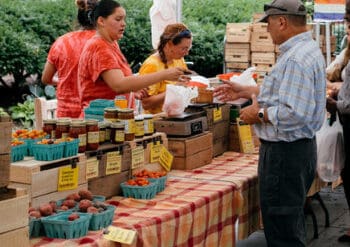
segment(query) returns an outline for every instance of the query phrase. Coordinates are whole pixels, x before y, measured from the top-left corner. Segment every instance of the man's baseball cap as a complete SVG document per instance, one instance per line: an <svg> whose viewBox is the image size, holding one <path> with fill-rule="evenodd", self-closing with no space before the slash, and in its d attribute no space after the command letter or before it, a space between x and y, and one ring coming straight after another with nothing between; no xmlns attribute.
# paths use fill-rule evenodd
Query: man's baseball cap
<svg viewBox="0 0 350 247"><path fill-rule="evenodd" d="M267 22L268 17L274 15L289 15L306 16L307 12L306 8L305 7L301 1L297 0L274 0L269 4L264 4L264 16L258 21L261 22Z"/></svg>

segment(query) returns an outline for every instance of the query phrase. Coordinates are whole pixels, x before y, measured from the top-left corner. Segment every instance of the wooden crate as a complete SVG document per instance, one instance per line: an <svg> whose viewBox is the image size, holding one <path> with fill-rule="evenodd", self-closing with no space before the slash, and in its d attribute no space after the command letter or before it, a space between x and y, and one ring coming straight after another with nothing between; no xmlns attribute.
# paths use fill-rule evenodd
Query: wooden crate
<svg viewBox="0 0 350 247"><path fill-rule="evenodd" d="M226 119L219 122L214 123L212 128L211 131L213 134L213 157L215 157L222 154L226 151L228 150L229 144L229 127L230 123L229 119Z"/></svg>
<svg viewBox="0 0 350 247"><path fill-rule="evenodd" d="M9 184L10 176L10 168L11 158L10 154L0 154L0 188L5 187Z"/></svg>
<svg viewBox="0 0 350 247"><path fill-rule="evenodd" d="M11 151L11 137L13 124L11 123L13 122L0 122L0 154L4 154L12 152Z"/></svg>
<svg viewBox="0 0 350 247"><path fill-rule="evenodd" d="M254 13L252 17L253 17L253 23L257 23L264 15L264 13Z"/></svg>
<svg viewBox="0 0 350 247"><path fill-rule="evenodd" d="M226 49L225 50L225 62L249 62L251 58L249 49L242 49L228 48Z"/></svg>
<svg viewBox="0 0 350 247"><path fill-rule="evenodd" d="M251 55L251 60L252 64L275 64L275 53L273 52L252 52Z"/></svg>
<svg viewBox="0 0 350 247"><path fill-rule="evenodd" d="M235 42L231 43L227 43L226 41L225 45L225 49L239 49L250 50L250 43L237 43Z"/></svg>
<svg viewBox="0 0 350 247"><path fill-rule="evenodd" d="M115 196L120 195L121 195L121 190L120 183L124 182L128 180L130 176L130 171L123 171L123 172L102 177L95 178L88 181L88 188L92 193L93 194L106 196L104 197L108 198Z"/></svg>
<svg viewBox="0 0 350 247"><path fill-rule="evenodd" d="M0 193L0 219L1 217L0 232L1 234L10 231L20 228L28 226L28 219L29 199L25 189L17 188L13 189L9 188L10 189L4 189ZM14 246L12 245L3 245L3 242L1 242L1 246Z"/></svg>
<svg viewBox="0 0 350 247"><path fill-rule="evenodd" d="M0 238L1 246L21 247L30 246L29 235L29 230L28 226L26 226L21 228L10 231L3 233L0 234Z"/></svg>
<svg viewBox="0 0 350 247"><path fill-rule="evenodd" d="M267 25L268 25L267 23L257 22L255 23L253 23L252 26L252 32L258 33L257 32L263 33L265 32L266 34L267 30Z"/></svg>
<svg viewBox="0 0 350 247"><path fill-rule="evenodd" d="M227 23L226 28L226 42L244 43L248 43L250 42L251 32L251 24L249 23Z"/></svg>
<svg viewBox="0 0 350 247"><path fill-rule="evenodd" d="M61 199L67 195L83 188L87 188L86 171L86 158L85 154L79 154L76 156L70 157L52 161L42 161L34 160L33 157L25 157L25 159L17 162L11 163L10 168L10 186L14 186L27 189L30 201L32 206L36 206L41 203L53 200ZM74 167L78 167L78 187L72 190L58 191L58 180L60 168L69 167Z"/></svg>
<svg viewBox="0 0 350 247"><path fill-rule="evenodd" d="M273 65L274 64L252 64L252 66L256 67L256 72L267 73L271 72Z"/></svg>
<svg viewBox="0 0 350 247"><path fill-rule="evenodd" d="M174 156L172 165L172 169L187 170L197 168L210 163L212 159L212 154L213 150L212 143L212 132L204 132L204 133L186 138L169 138L168 142L169 146L169 150Z"/></svg>
<svg viewBox="0 0 350 247"><path fill-rule="evenodd" d="M229 146L228 150L238 152L240 152L239 136L238 132L238 128L236 123L232 123L234 124L230 124L229 135Z"/></svg>
<svg viewBox="0 0 350 247"><path fill-rule="evenodd" d="M252 32L251 43L251 51L254 52L274 52L275 48L275 46L269 33L267 32Z"/></svg>
<svg viewBox="0 0 350 247"><path fill-rule="evenodd" d="M250 67L250 63L248 62L226 62L225 64L226 70L241 71L242 71Z"/></svg>

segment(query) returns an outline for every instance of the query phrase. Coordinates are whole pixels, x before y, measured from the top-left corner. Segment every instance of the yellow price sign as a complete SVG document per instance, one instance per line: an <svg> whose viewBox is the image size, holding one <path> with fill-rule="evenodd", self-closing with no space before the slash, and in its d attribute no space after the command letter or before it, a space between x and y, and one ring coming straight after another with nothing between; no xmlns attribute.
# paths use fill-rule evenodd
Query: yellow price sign
<svg viewBox="0 0 350 247"><path fill-rule="evenodd" d="M74 169L70 166L66 166L64 167L59 168L58 187L58 191L62 191L74 189L78 187L78 167L77 165Z"/></svg>
<svg viewBox="0 0 350 247"><path fill-rule="evenodd" d="M105 239L112 241L130 245L131 244L134 242L136 235L136 231L132 230L124 229L119 227L109 226L107 229L105 234L103 235Z"/></svg>
<svg viewBox="0 0 350 247"><path fill-rule="evenodd" d="M131 150L132 153L131 154L132 158L131 163L131 168L134 169L139 167L143 165L144 165L144 150L142 146L139 146Z"/></svg>
<svg viewBox="0 0 350 247"><path fill-rule="evenodd" d="M172 164L174 156L173 158L173 156L163 145L160 152L159 162L164 168L166 171L170 171L171 169Z"/></svg>
<svg viewBox="0 0 350 247"><path fill-rule="evenodd" d="M106 175L109 175L119 173L121 172L122 158L119 151L112 151L114 152L109 152L107 153L106 170Z"/></svg>
<svg viewBox="0 0 350 247"><path fill-rule="evenodd" d="M156 144L152 143L151 142L150 155L150 162L153 163L158 162L159 160L162 144L161 146L160 141L157 141Z"/></svg>
<svg viewBox="0 0 350 247"><path fill-rule="evenodd" d="M222 111L221 107L217 108L214 108L213 111L213 121L216 122L222 120Z"/></svg>
<svg viewBox="0 0 350 247"><path fill-rule="evenodd" d="M98 162L97 157L95 157L87 159L86 170L86 180L91 179L99 176L99 160Z"/></svg>

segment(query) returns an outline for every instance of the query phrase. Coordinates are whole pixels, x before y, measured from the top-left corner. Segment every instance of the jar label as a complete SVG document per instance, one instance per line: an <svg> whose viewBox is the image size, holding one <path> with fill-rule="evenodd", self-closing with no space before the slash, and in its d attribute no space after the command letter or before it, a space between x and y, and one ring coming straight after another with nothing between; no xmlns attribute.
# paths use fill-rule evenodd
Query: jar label
<svg viewBox="0 0 350 247"><path fill-rule="evenodd" d="M104 130L100 130L99 133L99 142L105 142L106 138L106 131Z"/></svg>
<svg viewBox="0 0 350 247"><path fill-rule="evenodd" d="M78 135L79 141L79 146L86 146L86 134L80 134Z"/></svg>
<svg viewBox="0 0 350 247"><path fill-rule="evenodd" d="M51 138L54 139L55 137L55 130L52 130L51 133Z"/></svg>
<svg viewBox="0 0 350 247"><path fill-rule="evenodd" d="M151 119L147 120L144 120L144 133L146 134L150 134L151 132L151 135L154 131L154 129L153 120Z"/></svg>
<svg viewBox="0 0 350 247"><path fill-rule="evenodd" d="M122 131L116 130L115 135L115 141L118 142L124 142L125 138L124 131Z"/></svg>
<svg viewBox="0 0 350 247"><path fill-rule="evenodd" d="M124 129L126 134L131 134L135 133L135 123L134 119L129 119L131 120L125 120L123 121L125 125Z"/></svg>
<svg viewBox="0 0 350 247"><path fill-rule="evenodd" d="M87 136L88 138L87 142L90 143L98 143L99 141L99 131L95 131L93 132L88 132Z"/></svg>
<svg viewBox="0 0 350 247"><path fill-rule="evenodd" d="M139 136L143 136L144 134L144 125L143 121L136 121L135 126L136 124L135 135L139 137Z"/></svg>
<svg viewBox="0 0 350 247"><path fill-rule="evenodd" d="M111 137L111 129L106 129L105 135L105 139L106 141L110 141Z"/></svg>

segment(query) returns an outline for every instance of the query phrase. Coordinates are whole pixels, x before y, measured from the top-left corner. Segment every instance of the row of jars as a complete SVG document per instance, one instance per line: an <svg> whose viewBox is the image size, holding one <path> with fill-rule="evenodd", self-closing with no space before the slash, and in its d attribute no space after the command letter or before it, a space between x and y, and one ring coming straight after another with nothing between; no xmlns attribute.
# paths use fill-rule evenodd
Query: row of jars
<svg viewBox="0 0 350 247"><path fill-rule="evenodd" d="M153 118L146 117L139 115L134 118L133 117L134 127L130 127L133 125L131 119L126 121L121 120L112 122L108 121L101 122L91 119L85 120L64 118L43 120L43 130L50 135L50 138L63 138L70 137L79 139L79 153L87 151L97 150L100 144L107 142L110 142L114 144L120 144L126 141L132 141L136 138L141 138L145 135L151 135L154 133ZM130 130L134 128L134 133Z"/></svg>

